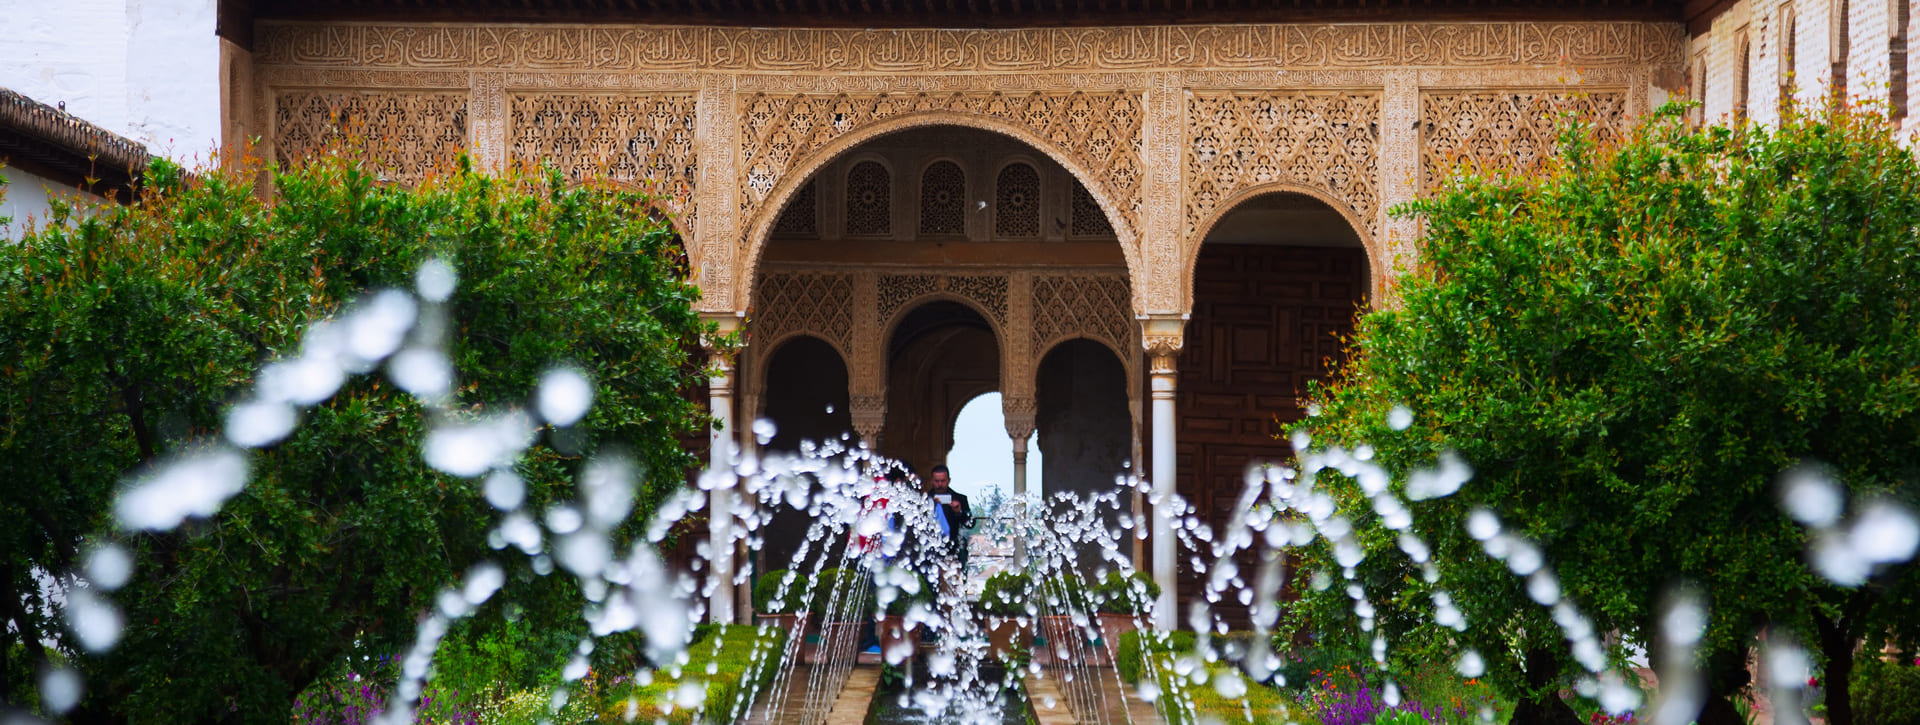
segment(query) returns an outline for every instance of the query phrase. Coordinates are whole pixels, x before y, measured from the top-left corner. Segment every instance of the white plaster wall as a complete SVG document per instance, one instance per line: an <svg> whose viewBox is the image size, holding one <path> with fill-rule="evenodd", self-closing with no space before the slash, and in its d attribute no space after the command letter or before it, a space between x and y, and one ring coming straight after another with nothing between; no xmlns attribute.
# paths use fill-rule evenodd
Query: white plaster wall
<svg viewBox="0 0 1920 725"><path fill-rule="evenodd" d="M8 182L0 193L0 218L11 217L10 222L0 222L0 242L13 242L23 236L30 223L35 224L43 222L49 210L49 200L51 196L96 202L103 200L99 197L66 187L45 178L11 167L0 167L0 177L4 177Z"/></svg>
<svg viewBox="0 0 1920 725"><path fill-rule="evenodd" d="M53 106L65 102L67 111L120 135L147 145L149 150L199 167L221 140L219 40L215 34L216 0L0 0L0 18L4 18L9 38L0 45L0 85Z"/></svg>

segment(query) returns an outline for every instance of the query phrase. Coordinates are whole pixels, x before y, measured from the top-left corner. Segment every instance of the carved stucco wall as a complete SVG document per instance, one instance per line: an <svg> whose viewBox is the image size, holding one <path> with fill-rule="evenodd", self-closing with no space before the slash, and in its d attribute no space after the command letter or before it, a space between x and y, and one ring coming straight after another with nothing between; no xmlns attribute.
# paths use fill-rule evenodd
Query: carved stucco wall
<svg viewBox="0 0 1920 725"><path fill-rule="evenodd" d="M264 139L275 156L289 159L338 120L337 108L383 104L382 128L410 129L420 149L391 158L395 178L414 178L442 156L454 107L463 113L465 140L484 164L539 159L579 176L603 172L660 188L680 217L707 311L743 310L751 300L758 255L782 205L802 189L809 174L851 148L893 130L950 123L994 130L1029 144L1073 173L1114 228L1129 269L1129 303L1135 313L1182 313L1190 304L1190 267L1208 227L1240 200L1275 189L1311 193L1349 216L1370 251L1376 292L1407 256L1414 227L1384 212L1418 193L1424 181L1422 111L1445 94L1518 90L1549 95L1607 94L1609 109L1636 116L1665 95L1653 80L1675 76L1686 53L1683 29L1666 23L1458 23L1317 24L985 30L860 30L554 25L264 23L253 55L253 118L272 119Z"/></svg>

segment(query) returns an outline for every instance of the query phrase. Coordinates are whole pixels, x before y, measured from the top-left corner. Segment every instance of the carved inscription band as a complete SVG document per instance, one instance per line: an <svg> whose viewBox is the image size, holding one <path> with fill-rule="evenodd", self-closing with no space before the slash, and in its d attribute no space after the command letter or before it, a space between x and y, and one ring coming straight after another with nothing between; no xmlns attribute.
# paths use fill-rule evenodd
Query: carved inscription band
<svg viewBox="0 0 1920 725"><path fill-rule="evenodd" d="M1325 68L1399 66L1484 67L1539 65L1679 65L1685 30L1674 23L1578 23L1298 24L975 30L914 30L760 29L706 27L309 24L268 22L260 27L260 63L376 67L554 70L712 70L753 72L924 73L1137 70L1176 68Z"/></svg>

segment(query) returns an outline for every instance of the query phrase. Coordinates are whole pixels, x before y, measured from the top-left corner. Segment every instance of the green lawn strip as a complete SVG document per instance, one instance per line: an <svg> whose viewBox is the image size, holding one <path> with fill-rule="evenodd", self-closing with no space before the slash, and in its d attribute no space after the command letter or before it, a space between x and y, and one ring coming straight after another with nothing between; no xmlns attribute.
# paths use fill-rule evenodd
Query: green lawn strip
<svg viewBox="0 0 1920 725"><path fill-rule="evenodd" d="M689 662L676 670L670 667L655 671L649 683L618 682L600 689L595 710L604 722L663 722L675 725L729 722L748 705L747 698L763 690L772 680L785 645L786 632L775 630L761 630L747 625L730 625L717 628L689 648ZM701 704L690 709L676 704L693 702L695 692Z"/></svg>

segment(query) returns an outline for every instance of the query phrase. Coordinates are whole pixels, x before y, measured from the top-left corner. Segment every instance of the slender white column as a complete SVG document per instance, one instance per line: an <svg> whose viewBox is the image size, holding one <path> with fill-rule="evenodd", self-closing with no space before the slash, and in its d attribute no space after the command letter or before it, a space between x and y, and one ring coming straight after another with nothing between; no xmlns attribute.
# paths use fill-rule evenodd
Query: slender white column
<svg viewBox="0 0 1920 725"><path fill-rule="evenodd" d="M1175 488L1175 379L1173 370L1161 371L1157 365L1150 378L1152 429L1152 494L1153 526L1151 535L1153 576L1161 591L1154 619L1155 627L1170 631L1176 627L1176 565L1177 547L1173 532L1174 512L1170 510Z"/></svg>
<svg viewBox="0 0 1920 725"><path fill-rule="evenodd" d="M1026 435L1012 438L1013 464L1013 497L1015 501L1014 509L1016 513L1023 512L1028 476L1028 444ZM1024 531L1016 531L1013 570L1024 571L1027 563L1027 544Z"/></svg>
<svg viewBox="0 0 1920 725"><path fill-rule="evenodd" d="M1025 524L1029 442L1035 432L1037 405L1031 392L1013 391L1002 396L1003 418L1012 445L1013 463L1013 514L1016 525L1014 571L1024 571L1028 555Z"/></svg>
<svg viewBox="0 0 1920 725"><path fill-rule="evenodd" d="M1175 417L1176 359L1183 342L1184 315L1148 315L1142 317L1143 339L1149 360L1149 394L1152 435L1151 443L1150 500L1153 516L1151 538L1153 576L1161 591L1155 607L1152 625L1164 631L1177 629L1177 559L1179 548L1174 533L1174 518L1184 512L1174 510L1173 500L1176 492L1176 422Z"/></svg>
<svg viewBox="0 0 1920 725"><path fill-rule="evenodd" d="M736 477L731 475L732 434L734 427L732 408L732 371L724 360L715 360L710 371L710 410L717 423L710 432L709 471L728 473L709 477L715 483L710 491L709 519L710 583L710 621L716 623L730 623L736 620L733 579L735 574L733 524Z"/></svg>

